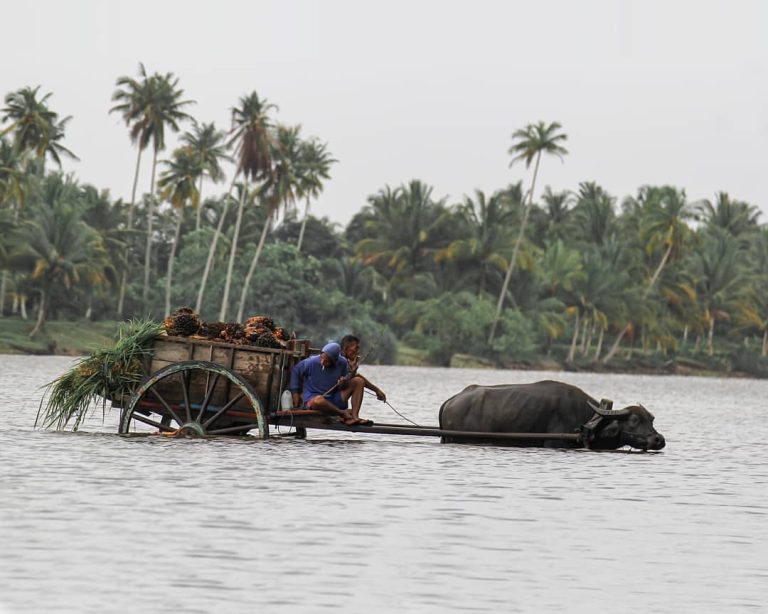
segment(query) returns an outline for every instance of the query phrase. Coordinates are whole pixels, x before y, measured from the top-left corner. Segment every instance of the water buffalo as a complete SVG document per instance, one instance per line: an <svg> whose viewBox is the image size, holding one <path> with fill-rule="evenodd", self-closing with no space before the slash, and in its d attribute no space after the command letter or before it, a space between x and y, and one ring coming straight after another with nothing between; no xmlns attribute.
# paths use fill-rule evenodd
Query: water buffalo
<svg viewBox="0 0 768 614"><path fill-rule="evenodd" d="M505 445L560 447L588 447L596 449L615 449L626 445L645 450L661 450L665 445L665 438L653 428L654 416L639 404L616 410L607 409L579 388L560 382L549 380L528 384L486 386L471 385L442 404L439 416L440 428L446 430L497 433L582 433L582 441L544 440L523 440L505 441ZM484 442L483 438L443 437L445 442Z"/></svg>

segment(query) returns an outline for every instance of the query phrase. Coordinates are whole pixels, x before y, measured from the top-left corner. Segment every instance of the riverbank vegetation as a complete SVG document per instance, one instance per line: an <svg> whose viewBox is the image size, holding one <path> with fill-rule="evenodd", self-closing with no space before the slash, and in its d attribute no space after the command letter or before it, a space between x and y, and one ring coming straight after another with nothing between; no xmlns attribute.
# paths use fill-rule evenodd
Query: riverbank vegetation
<svg viewBox="0 0 768 614"><path fill-rule="evenodd" d="M60 342L50 346L50 333L67 321L106 321L148 316L159 320L176 306L190 305L207 320L243 319L253 313L272 314L300 335L321 342L353 330L378 347L380 361L393 362L399 345L404 361L439 365L562 366L573 369L673 371L736 371L768 376L768 230L757 207L723 191L708 200L692 201L681 186L642 186L621 200L590 179L566 190L536 189L546 182L547 165L568 157L566 132L557 122L529 124L512 133L510 183L492 191L473 190L469 177L466 196L454 201L436 197L438 189L412 178L397 186L372 186L370 196L344 228L313 212L311 206L331 177L336 161L327 143L279 120L279 109L255 91L235 102L227 129L193 119L194 106L173 74L149 73L142 65L137 75L118 78L110 110L124 121L136 154L131 199L115 199L107 188L84 184L60 169L62 158L77 158L65 145L67 118L55 113L53 95L29 86L6 94L0 114L0 340L5 348L62 349ZM148 181L140 181L146 152L151 158ZM178 146L169 150L169 136L176 135Z"/></svg>

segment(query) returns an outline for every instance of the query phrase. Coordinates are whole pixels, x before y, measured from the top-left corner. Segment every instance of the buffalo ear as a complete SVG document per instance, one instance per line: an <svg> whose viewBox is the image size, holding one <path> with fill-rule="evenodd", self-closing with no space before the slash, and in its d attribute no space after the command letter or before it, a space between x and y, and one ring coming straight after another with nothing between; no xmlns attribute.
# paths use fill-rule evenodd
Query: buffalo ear
<svg viewBox="0 0 768 614"><path fill-rule="evenodd" d="M620 432L619 424L617 420L613 420L604 427L601 431L600 436L607 438L614 438L619 436Z"/></svg>

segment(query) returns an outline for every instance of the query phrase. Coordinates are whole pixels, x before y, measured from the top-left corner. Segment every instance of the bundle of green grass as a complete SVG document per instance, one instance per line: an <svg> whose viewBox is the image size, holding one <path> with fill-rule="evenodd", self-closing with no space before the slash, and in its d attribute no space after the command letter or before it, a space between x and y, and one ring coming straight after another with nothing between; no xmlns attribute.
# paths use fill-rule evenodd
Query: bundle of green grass
<svg viewBox="0 0 768 614"><path fill-rule="evenodd" d="M123 323L119 327L114 348L100 349L78 362L61 377L49 384L40 406L36 423L48 428L65 429L69 424L76 432L100 399L103 413L108 400L130 397L144 375L145 364L150 356L154 339L164 332L163 325L149 320L139 320Z"/></svg>

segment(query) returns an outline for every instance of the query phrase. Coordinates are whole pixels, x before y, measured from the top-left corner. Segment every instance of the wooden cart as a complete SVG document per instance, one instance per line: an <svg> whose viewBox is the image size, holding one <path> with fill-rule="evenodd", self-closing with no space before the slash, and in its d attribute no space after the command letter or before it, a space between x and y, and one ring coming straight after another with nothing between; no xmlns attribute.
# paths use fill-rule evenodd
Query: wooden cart
<svg viewBox="0 0 768 614"><path fill-rule="evenodd" d="M196 435L243 435L251 431L263 439L269 437L269 421L279 415L281 393L287 389L292 367L311 352L307 341L292 341L286 350L231 344L195 338L161 336L155 340L151 362L146 369L149 374L137 389L132 397L124 403L114 403L122 406L118 433L154 432Z"/></svg>
<svg viewBox="0 0 768 614"><path fill-rule="evenodd" d="M495 442L558 440L581 444L583 435L575 433L490 433L450 431L434 426L413 426L398 424L346 425L316 411L303 409L281 409L280 400L289 383L291 369L300 360L320 350L311 350L308 341L294 340L284 349L272 349L184 337L162 336L155 340L151 362L145 366L148 375L129 400L113 399L113 405L121 408L119 434L156 433L197 436L234 435L250 435L265 439L270 436L269 426L290 427L286 432L303 439L308 428L369 433L479 439Z"/></svg>

